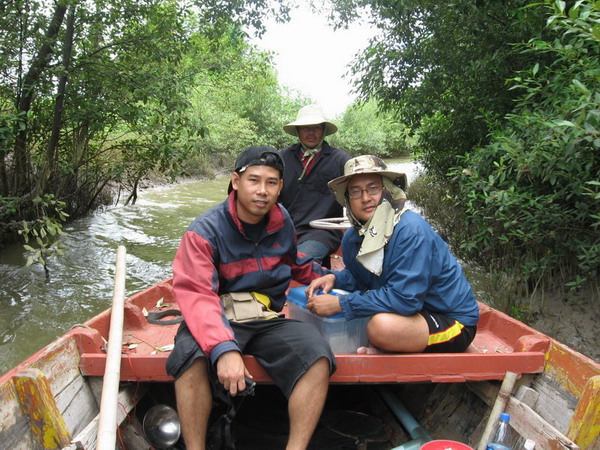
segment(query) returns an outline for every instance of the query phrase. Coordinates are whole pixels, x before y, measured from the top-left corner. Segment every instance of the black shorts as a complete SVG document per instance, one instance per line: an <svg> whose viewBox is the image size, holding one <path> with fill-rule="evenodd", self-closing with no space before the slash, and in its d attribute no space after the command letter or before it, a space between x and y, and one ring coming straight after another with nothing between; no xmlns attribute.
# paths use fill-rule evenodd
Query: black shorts
<svg viewBox="0 0 600 450"><path fill-rule="evenodd" d="M473 340L476 333L476 326L465 326L454 319L441 314L424 311L419 312L425 319L428 324L429 330L429 337L428 344L424 352L439 353L457 353L464 352Z"/></svg>
<svg viewBox="0 0 600 450"><path fill-rule="evenodd" d="M296 382L317 360L323 357L328 358L330 365L330 374L336 370L336 364L334 355L328 343L313 324L303 322L291 319L276 318L267 320L260 320L242 323L230 322L238 346L243 354L253 355L288 399ZM175 346L167 360L167 373L176 379L187 370L197 358L203 357L208 359L184 322L182 322L175 338ZM214 389L216 385L216 373L208 360L209 374Z"/></svg>

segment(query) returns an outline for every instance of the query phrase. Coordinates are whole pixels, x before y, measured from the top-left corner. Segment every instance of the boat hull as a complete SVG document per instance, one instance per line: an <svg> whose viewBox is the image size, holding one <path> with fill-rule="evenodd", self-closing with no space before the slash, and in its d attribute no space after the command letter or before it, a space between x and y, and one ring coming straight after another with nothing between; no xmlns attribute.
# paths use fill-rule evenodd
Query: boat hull
<svg viewBox="0 0 600 450"><path fill-rule="evenodd" d="M459 440L475 447L506 373L515 372L519 379L512 395L507 400L506 410L512 413L514 426L524 436L537 438L539 448L599 448L600 408L600 365L570 348L508 316L480 303L481 318L476 339L464 354L385 354L373 355L337 354L338 369L331 379L331 384L347 390L361 385L365 390L375 385L389 387L434 438ZM109 333L110 309L76 327L5 374L0 379L0 440L5 448L95 448L101 381L106 362L105 343ZM134 425L137 419L130 414L147 391L150 397L158 386L171 386L173 381L165 372L165 362L178 325L148 324L145 313L166 308L176 308L171 280L167 280L128 298L125 308L124 342L121 368L120 421L127 417ZM259 384L269 386L272 380L253 357L245 356L247 367ZM147 446L139 427L130 426L121 433L128 441L127 449Z"/></svg>

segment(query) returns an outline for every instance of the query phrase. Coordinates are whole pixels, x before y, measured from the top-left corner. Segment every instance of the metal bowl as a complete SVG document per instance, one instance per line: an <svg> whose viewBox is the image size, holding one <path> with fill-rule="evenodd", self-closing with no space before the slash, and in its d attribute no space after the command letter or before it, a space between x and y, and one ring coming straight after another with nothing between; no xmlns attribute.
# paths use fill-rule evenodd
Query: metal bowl
<svg viewBox="0 0 600 450"><path fill-rule="evenodd" d="M177 413L172 407L162 404L154 406L148 410L143 419L143 429L145 437L152 446L158 449L167 449L173 446L178 440L181 433L180 424Z"/></svg>

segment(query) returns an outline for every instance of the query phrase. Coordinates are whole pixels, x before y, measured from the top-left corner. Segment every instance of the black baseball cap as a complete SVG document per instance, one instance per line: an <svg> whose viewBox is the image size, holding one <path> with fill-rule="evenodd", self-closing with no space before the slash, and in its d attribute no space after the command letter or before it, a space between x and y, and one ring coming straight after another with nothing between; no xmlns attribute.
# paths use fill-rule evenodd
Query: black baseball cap
<svg viewBox="0 0 600 450"><path fill-rule="evenodd" d="M274 147L268 146L252 146L245 149L236 159L234 169L235 172L240 173L244 172L249 166L256 165L265 165L279 170L281 176L283 176L284 167L284 163L278 151ZM230 181L228 189L229 194L232 190L232 186Z"/></svg>

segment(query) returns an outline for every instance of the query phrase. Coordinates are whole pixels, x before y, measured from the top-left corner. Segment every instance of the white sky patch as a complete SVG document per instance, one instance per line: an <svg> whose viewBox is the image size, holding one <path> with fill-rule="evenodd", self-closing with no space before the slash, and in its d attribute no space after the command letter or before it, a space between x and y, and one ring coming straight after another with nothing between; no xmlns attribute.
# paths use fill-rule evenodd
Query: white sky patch
<svg viewBox="0 0 600 450"><path fill-rule="evenodd" d="M343 77L357 53L368 45L369 39L376 31L367 24L354 24L348 29L335 30L327 22L325 15L315 15L305 4L291 12L291 21L286 24L278 24L273 21L267 23L266 32L260 40L254 38L253 42L260 48L274 52L274 60L280 84L300 92L309 97L322 106L329 118L333 119L342 114L346 108L353 102L356 96L351 94L350 77Z"/></svg>

